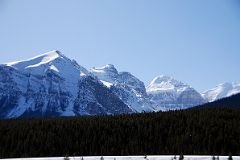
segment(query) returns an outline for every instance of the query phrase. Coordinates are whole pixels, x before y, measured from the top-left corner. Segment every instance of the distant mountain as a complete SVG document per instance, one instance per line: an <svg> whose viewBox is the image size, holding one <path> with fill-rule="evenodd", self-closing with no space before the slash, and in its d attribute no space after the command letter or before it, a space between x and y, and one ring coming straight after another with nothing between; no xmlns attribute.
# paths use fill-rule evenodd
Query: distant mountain
<svg viewBox="0 0 240 160"><path fill-rule="evenodd" d="M230 83L223 83L221 84L220 84L215 87L214 88L204 92L203 94L202 92L202 95L207 101L212 102L217 100L220 99L234 95L238 93L240 93L240 84Z"/></svg>
<svg viewBox="0 0 240 160"><path fill-rule="evenodd" d="M58 51L52 51L28 60L9 63L7 64L0 65L0 118L31 117L54 116L66 116L87 115L110 114L132 113L133 111L114 94L97 79L92 76L85 68L77 64L77 62L66 57Z"/></svg>
<svg viewBox="0 0 240 160"><path fill-rule="evenodd" d="M149 95L151 99L151 101L161 108L163 107L167 110L176 109L184 109L192 107L201 104L206 103L206 102L203 98L200 93L199 93L193 88L188 85L181 82L172 78L173 77L163 76L159 76L153 79L153 80L147 88L147 92Z"/></svg>
<svg viewBox="0 0 240 160"><path fill-rule="evenodd" d="M153 104L148 97L145 87L144 83L130 73L128 72L118 72L116 68L111 64L109 64L103 67L95 68L91 69L91 73L94 75L116 95L135 112L150 112L155 111Z"/></svg>
<svg viewBox="0 0 240 160"><path fill-rule="evenodd" d="M195 107L198 108L210 108L217 107L232 108L239 108L240 110L240 93L233 95L232 96L220 99L213 102L211 102Z"/></svg>

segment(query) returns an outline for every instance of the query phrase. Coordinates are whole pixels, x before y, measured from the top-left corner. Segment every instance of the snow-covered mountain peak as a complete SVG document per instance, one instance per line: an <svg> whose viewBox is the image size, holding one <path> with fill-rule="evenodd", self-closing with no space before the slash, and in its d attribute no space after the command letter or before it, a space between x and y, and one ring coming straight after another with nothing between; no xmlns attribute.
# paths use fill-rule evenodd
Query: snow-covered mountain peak
<svg viewBox="0 0 240 160"><path fill-rule="evenodd" d="M210 102L223 98L228 97L235 94L240 93L240 84L235 83L225 82L226 83L222 83L218 85L213 88L202 93L202 95L206 100Z"/></svg>
<svg viewBox="0 0 240 160"><path fill-rule="evenodd" d="M114 65L110 64L108 64L102 67L95 67L92 69L90 69L94 72L101 72L101 73L105 72L107 75L109 73L118 74L118 72Z"/></svg>
<svg viewBox="0 0 240 160"><path fill-rule="evenodd" d="M20 61L12 62L5 64L8 66L12 66L19 69L21 68L22 69L28 67L35 66L39 66L39 65L48 63L60 57L64 57L63 56L59 51L55 50L48 52L37 56L26 60Z"/></svg>
<svg viewBox="0 0 240 160"><path fill-rule="evenodd" d="M128 72L118 72L118 70L112 64L108 64L102 67L93 67L95 68L91 69L91 73L99 78L104 84L108 84L104 82L106 82L117 85L117 84L126 85L131 88L133 88L136 90L140 90L138 91L145 92L142 90L145 90L145 86L143 82L142 82L137 78L130 73Z"/></svg>
<svg viewBox="0 0 240 160"><path fill-rule="evenodd" d="M58 73L63 74L67 76L69 72L70 73L75 73L79 75L77 76L89 74L88 73L88 71L84 68L76 63L77 62L68 58L59 51L55 50L48 52L32 58L25 60L8 63L5 65L12 67L21 72L22 72L35 75L42 75L46 72L51 71Z"/></svg>
<svg viewBox="0 0 240 160"><path fill-rule="evenodd" d="M110 85L116 81L118 77L118 72L116 68L115 69L114 65L110 64L108 64L102 67L95 67L90 70L92 74L94 74L96 76L102 81L106 82L111 83Z"/></svg>
<svg viewBox="0 0 240 160"><path fill-rule="evenodd" d="M229 82L225 82L223 83L222 83L216 86L217 87L231 88L236 84L232 82L231 83Z"/></svg>
<svg viewBox="0 0 240 160"><path fill-rule="evenodd" d="M135 112L149 111L153 111L154 110L146 92L145 86L144 83L130 73L128 72L118 72L116 68L113 65L109 64L103 67L95 68L91 69L91 73L97 77L103 84L112 90L115 95L116 95Z"/></svg>
<svg viewBox="0 0 240 160"><path fill-rule="evenodd" d="M152 82L153 83L161 83L163 81L168 81L174 79L172 77L163 75L162 75L155 77Z"/></svg>
<svg viewBox="0 0 240 160"><path fill-rule="evenodd" d="M40 55L30 59L0 65L0 117L9 118L23 116L46 116L50 115L63 116L87 115L106 114L113 114L132 113L132 110L116 95L89 72L75 61L68 58L58 51L54 50Z"/></svg>
<svg viewBox="0 0 240 160"><path fill-rule="evenodd" d="M116 69L114 65L112 64L108 64L104 66L101 68L108 69Z"/></svg>
<svg viewBox="0 0 240 160"><path fill-rule="evenodd" d="M190 86L183 83L173 78L168 76L161 75L159 76L158 76L152 80L150 84L147 88L147 92L159 92L164 91L164 92L168 90L171 91L175 90L178 91L176 90L182 91L187 88L190 88Z"/></svg>
<svg viewBox="0 0 240 160"><path fill-rule="evenodd" d="M205 101L202 97L195 89L190 86L171 77L162 75L153 79L149 86L147 87L147 91L148 95L150 95L152 102L156 103L157 106L159 106L163 107L167 110L172 109L182 109L192 107L201 104L205 103Z"/></svg>
<svg viewBox="0 0 240 160"><path fill-rule="evenodd" d="M64 58L68 58L58 50L53 50L48 52L41 54L43 55L35 56L37 57L31 59L34 59L38 57L49 58L50 60L54 60L54 59L59 57Z"/></svg>

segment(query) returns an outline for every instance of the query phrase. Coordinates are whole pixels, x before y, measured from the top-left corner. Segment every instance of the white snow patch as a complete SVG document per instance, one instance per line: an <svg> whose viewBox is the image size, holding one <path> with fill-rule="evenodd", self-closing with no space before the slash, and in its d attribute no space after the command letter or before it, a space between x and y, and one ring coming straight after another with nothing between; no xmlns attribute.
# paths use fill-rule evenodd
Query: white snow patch
<svg viewBox="0 0 240 160"><path fill-rule="evenodd" d="M55 71L58 72L60 71L53 65L52 66L51 64L50 69Z"/></svg>
<svg viewBox="0 0 240 160"><path fill-rule="evenodd" d="M178 94L182 93L183 92L189 88L191 88L190 86L174 79L173 78L168 76L160 75L152 80L149 86L147 86L147 92L153 94L157 94L163 92L172 92Z"/></svg>
<svg viewBox="0 0 240 160"><path fill-rule="evenodd" d="M206 91L202 93L202 95L206 100L210 102L215 101L219 99L231 96L235 94L240 93L240 84L232 83L230 83L226 82L228 83L223 83L218 85L212 89Z"/></svg>
<svg viewBox="0 0 240 160"><path fill-rule="evenodd" d="M162 156L147 156L145 159L145 156L103 156L103 159L106 160L115 160L113 159L120 160L170 160L174 158L175 157L170 155L164 156L164 155ZM5 159L8 160L62 160L65 158L63 157L46 157L44 158L25 158ZM186 155L185 157L184 155L184 160L212 160L212 156L196 156ZM101 156L89 156L87 157L68 157L72 160L81 160L82 158L85 160L100 160L101 158ZM228 156L219 156L219 159L222 160L227 160L228 158ZM232 156L233 160L240 160L240 157L238 156ZM176 159L179 159L179 156L176 156ZM215 158L217 157L216 155Z"/></svg>
<svg viewBox="0 0 240 160"><path fill-rule="evenodd" d="M30 67L28 68L30 68L39 66L43 64L49 63L49 62L54 60L59 57L60 57L59 52L55 50L48 52L38 56L32 58L27 60L19 61L12 62L5 64L8 66L14 66L19 64L24 63L25 67L24 68ZM28 64L26 63L29 62Z"/></svg>
<svg viewBox="0 0 240 160"><path fill-rule="evenodd" d="M103 80L99 80L107 87L110 88L113 84L109 82Z"/></svg>

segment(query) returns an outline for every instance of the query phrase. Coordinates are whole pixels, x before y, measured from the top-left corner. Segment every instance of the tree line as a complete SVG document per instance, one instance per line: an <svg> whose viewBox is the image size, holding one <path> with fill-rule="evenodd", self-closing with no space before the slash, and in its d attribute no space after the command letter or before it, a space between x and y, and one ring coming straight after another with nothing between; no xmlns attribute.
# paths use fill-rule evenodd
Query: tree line
<svg viewBox="0 0 240 160"><path fill-rule="evenodd" d="M56 118L34 119L18 119L0 120L0 158L31 157L36 157L74 156L97 156L101 155L108 156L137 155L229 155L240 155L240 109L212 108L201 108L197 109L164 112L135 114L128 115L106 116L65 117Z"/></svg>

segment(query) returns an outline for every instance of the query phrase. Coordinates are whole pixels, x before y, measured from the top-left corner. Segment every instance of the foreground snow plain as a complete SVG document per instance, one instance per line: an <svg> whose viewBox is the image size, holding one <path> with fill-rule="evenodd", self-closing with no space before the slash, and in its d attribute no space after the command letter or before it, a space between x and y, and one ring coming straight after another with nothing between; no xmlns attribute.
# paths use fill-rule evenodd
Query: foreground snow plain
<svg viewBox="0 0 240 160"><path fill-rule="evenodd" d="M146 156L103 156L103 159L106 160L173 160L174 156L169 156L169 155L167 156L147 156L147 158L144 157ZM23 158L9 159L5 159L8 160L64 160L64 157L46 157L44 158ZM184 156L184 160L212 160L212 156ZM83 157L84 160L101 160L101 156L90 156L88 157ZM70 160L82 160L82 157L69 157ZM219 156L219 160L228 160L228 156ZM233 160L240 160L240 156L232 156ZM176 160L180 159L179 158L179 156L176 156ZM217 159L217 156L214 157Z"/></svg>

